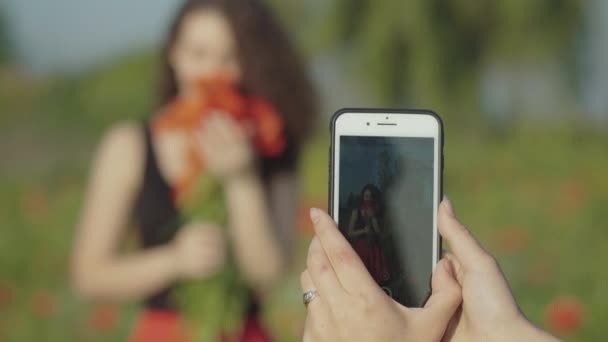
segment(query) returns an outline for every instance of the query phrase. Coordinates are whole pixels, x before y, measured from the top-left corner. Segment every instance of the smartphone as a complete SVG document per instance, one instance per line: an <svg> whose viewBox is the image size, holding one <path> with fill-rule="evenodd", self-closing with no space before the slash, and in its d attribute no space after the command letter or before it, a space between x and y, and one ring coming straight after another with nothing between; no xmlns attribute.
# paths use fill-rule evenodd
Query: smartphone
<svg viewBox="0 0 608 342"><path fill-rule="evenodd" d="M431 293L431 274L440 257L441 241L437 229L437 210L442 197L443 151L443 125L439 116L431 110L385 109L341 109L333 115L331 122L330 166L329 185L329 211L342 233L358 253L371 275L387 294L400 303L409 307L422 307Z"/></svg>

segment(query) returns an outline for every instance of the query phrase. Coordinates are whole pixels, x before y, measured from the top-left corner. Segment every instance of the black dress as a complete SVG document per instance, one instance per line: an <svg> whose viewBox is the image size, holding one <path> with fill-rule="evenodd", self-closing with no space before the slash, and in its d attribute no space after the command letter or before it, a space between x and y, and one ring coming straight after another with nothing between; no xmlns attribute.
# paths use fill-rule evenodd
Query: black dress
<svg viewBox="0 0 608 342"><path fill-rule="evenodd" d="M171 186L161 174L152 141L152 135L149 123L145 121L143 125L145 140L145 166L143 182L135 201L133 209L133 218L137 227L143 249L166 245L174 238L179 228L185 221L174 203ZM260 161L262 180L267 186L269 180L275 172L282 170L291 170L295 169L297 154L288 138L287 149L280 157L266 158ZM177 307L172 295L174 284L157 292L145 299L145 306L150 309L170 310L175 311ZM250 292L247 312L250 317L258 312L258 304Z"/></svg>

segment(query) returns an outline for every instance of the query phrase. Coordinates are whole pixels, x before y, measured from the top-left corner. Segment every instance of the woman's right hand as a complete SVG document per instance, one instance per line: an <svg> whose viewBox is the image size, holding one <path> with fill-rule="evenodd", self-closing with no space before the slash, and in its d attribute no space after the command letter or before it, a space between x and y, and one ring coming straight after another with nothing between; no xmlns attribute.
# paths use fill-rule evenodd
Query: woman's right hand
<svg viewBox="0 0 608 342"><path fill-rule="evenodd" d="M184 278L202 278L210 276L219 271L223 266L225 262L226 250L224 237L219 227L211 224L191 223L181 228L172 243L173 254L178 276Z"/></svg>
<svg viewBox="0 0 608 342"><path fill-rule="evenodd" d="M554 337L536 327L526 319L519 309L499 266L494 257L488 253L462 224L457 220L450 201L446 198L440 205L438 213L438 227L441 234L451 247L453 253L446 253L445 257L451 262L457 280L462 289L463 306L452 319L444 337L444 341L557 341Z"/></svg>
<svg viewBox="0 0 608 342"><path fill-rule="evenodd" d="M359 256L340 232L332 218L318 209L311 209L311 217L316 235L310 245L307 261L307 268L301 275L302 291L316 291L317 295L307 307L308 312L304 329L303 342L408 341L439 341L444 334L445 329L451 318L461 303L461 290L457 283L447 260L440 261L433 273L431 284L433 293L423 308L408 308L396 302L383 291L369 273Z"/></svg>
<svg viewBox="0 0 608 342"><path fill-rule="evenodd" d="M244 175L248 175L254 166L255 154L252 147L246 132L229 114L221 112L213 112L201 127L201 131L199 134L199 144L201 155L205 161L206 170L215 176L225 181L235 180Z"/></svg>

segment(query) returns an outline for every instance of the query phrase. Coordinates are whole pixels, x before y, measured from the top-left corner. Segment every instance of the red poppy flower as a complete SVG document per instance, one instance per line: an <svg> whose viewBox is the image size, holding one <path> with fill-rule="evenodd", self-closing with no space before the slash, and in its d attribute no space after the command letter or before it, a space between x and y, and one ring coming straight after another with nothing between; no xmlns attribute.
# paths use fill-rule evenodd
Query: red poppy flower
<svg viewBox="0 0 608 342"><path fill-rule="evenodd" d="M2 283L0 283L0 310L1 310L9 305L12 300L13 296L13 292L10 287L6 284Z"/></svg>
<svg viewBox="0 0 608 342"><path fill-rule="evenodd" d="M509 254L516 253L520 252L526 248L529 242L529 234L527 230L523 227L518 225L513 225L502 231L498 232L495 241L496 250L500 253L504 253Z"/></svg>
<svg viewBox="0 0 608 342"><path fill-rule="evenodd" d="M55 313L57 304L54 295L50 291L46 290L39 290L38 292L34 293L31 299L32 310L34 314L38 317L43 318L47 318L51 316Z"/></svg>
<svg viewBox="0 0 608 342"><path fill-rule="evenodd" d="M22 195L21 202L21 209L24 216L30 219L34 222L40 222L44 220L50 212L49 207L49 202L48 197L46 193L40 190L32 190L26 192Z"/></svg>
<svg viewBox="0 0 608 342"><path fill-rule="evenodd" d="M191 96L178 98L168 106L164 113L155 120L154 126L155 130L174 129L184 129L189 130L198 129L208 116L217 111L225 113L243 125L246 130L253 128L253 136L260 153L266 156L272 156L280 153L284 150L283 123L280 115L271 103L259 97L245 95L233 84L221 78L199 80L197 87L199 92Z"/></svg>
<svg viewBox="0 0 608 342"><path fill-rule="evenodd" d="M585 183L584 183L577 178L561 184L559 191L559 197L555 209L556 218L562 219L572 214L581 208L584 204L588 197L589 191Z"/></svg>
<svg viewBox="0 0 608 342"><path fill-rule="evenodd" d="M90 311L88 319L88 323L89 327L95 331L102 332L108 332L113 330L116 326L117 322L119 318L119 309L116 305L110 304L98 304Z"/></svg>
<svg viewBox="0 0 608 342"><path fill-rule="evenodd" d="M240 124L244 131L249 135L258 154L265 157L276 157L286 149L286 139L284 135L282 118L270 102L258 97L246 94L234 84L221 77L208 79L203 79L196 83L198 91L193 95L176 98L174 102L168 105L165 111L155 119L153 126L155 132L180 129L192 133L196 132L209 116L215 112L221 112L229 115ZM201 158L196 139L192 139L189 143L186 157L188 164L186 171L177 183L175 191L175 198L179 199L184 192L190 188L196 178L204 168L204 162Z"/></svg>
<svg viewBox="0 0 608 342"><path fill-rule="evenodd" d="M579 328L581 325L583 317L583 306L577 298L571 297L559 297L552 302L547 308L546 313L546 322L550 329L555 332L561 334L566 334L571 333Z"/></svg>
<svg viewBox="0 0 608 342"><path fill-rule="evenodd" d="M256 147L263 156L274 156L279 155L285 149L286 141L283 134L283 123L279 114L275 109L270 102L258 97L251 97L248 102L251 114L254 124L254 140Z"/></svg>

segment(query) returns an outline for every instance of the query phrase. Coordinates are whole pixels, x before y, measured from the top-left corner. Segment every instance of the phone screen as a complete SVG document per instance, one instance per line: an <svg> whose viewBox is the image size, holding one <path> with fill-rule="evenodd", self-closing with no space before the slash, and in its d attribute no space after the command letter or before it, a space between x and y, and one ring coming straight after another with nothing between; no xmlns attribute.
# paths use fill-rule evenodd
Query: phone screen
<svg viewBox="0 0 608 342"><path fill-rule="evenodd" d="M433 245L434 155L434 139L427 137L396 137L350 136L340 135L338 214L339 228L357 252L372 276L385 292L397 301L409 307L421 307L430 293L430 281L433 268Z"/></svg>

